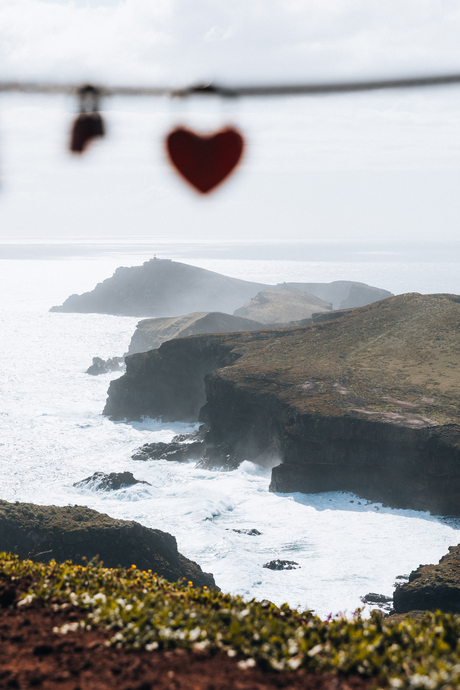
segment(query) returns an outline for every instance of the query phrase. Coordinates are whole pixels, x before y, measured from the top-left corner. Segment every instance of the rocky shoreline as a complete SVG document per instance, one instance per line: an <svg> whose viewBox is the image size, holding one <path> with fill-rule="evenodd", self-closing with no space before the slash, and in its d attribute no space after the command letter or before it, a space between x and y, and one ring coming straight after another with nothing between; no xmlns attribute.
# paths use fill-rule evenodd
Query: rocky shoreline
<svg viewBox="0 0 460 690"><path fill-rule="evenodd" d="M460 297L449 295L419 295L415 293L394 297L360 308L322 315L322 320L306 326L217 335L199 335L164 343L159 349L127 357L127 373L111 383L104 413L114 419L137 419L144 415L169 421L203 422L203 462L230 470L245 459L273 466L271 490L287 493L347 490L394 507L428 510L436 514L460 515L460 411L457 403L460 386L458 331L460 324Z"/></svg>

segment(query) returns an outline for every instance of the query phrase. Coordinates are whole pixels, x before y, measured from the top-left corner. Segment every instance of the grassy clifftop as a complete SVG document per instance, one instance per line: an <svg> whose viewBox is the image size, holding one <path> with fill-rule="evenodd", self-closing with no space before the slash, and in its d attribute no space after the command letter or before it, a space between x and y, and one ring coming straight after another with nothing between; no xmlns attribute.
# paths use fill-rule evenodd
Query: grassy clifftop
<svg viewBox="0 0 460 690"><path fill-rule="evenodd" d="M234 342L236 351L242 355L234 365L218 372L218 376L234 381L244 387L256 387L261 391L276 394L303 412L308 411L331 415L351 414L402 425L421 426L459 422L460 416L460 297L453 295L422 295L412 293L389 298L364 307L323 315L324 321L304 327L247 335Z"/></svg>

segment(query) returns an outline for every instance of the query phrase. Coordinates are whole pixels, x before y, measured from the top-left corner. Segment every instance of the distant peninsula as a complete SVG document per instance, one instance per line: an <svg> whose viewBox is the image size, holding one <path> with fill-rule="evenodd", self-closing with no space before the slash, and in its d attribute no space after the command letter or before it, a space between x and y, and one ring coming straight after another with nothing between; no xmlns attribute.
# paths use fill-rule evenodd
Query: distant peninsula
<svg viewBox="0 0 460 690"><path fill-rule="evenodd" d="M460 296L450 295L424 295L412 293L389 298L361 308L323 313L319 321L305 326L218 335L200 335L165 342L159 349L126 357L127 373L111 383L104 413L115 419L131 419L146 415L166 420L201 421L205 424L205 445L213 450L214 463L235 466L244 459L272 465L271 490L282 492L319 492L344 489L392 506L427 510L439 514L460 514L460 370L459 366Z"/></svg>
<svg viewBox="0 0 460 690"><path fill-rule="evenodd" d="M391 292L352 281L337 281L330 283L285 283L275 286L228 277L218 273L175 261L154 258L139 266L118 268L112 277L101 282L90 292L79 295L72 295L60 306L54 306L49 310L54 312L95 313L147 317L171 317L197 312L223 312L231 314L263 290L296 290L309 293L332 304L334 309L360 306L391 296Z"/></svg>

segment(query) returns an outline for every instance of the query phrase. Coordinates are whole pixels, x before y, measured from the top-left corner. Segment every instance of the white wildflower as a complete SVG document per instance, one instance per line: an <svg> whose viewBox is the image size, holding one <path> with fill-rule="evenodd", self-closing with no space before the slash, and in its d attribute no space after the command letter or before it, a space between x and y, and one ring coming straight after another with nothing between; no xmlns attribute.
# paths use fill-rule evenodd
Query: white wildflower
<svg viewBox="0 0 460 690"><path fill-rule="evenodd" d="M28 595L18 602L17 606L19 607L28 605L32 602L36 595L34 594L30 594Z"/></svg>
<svg viewBox="0 0 460 690"><path fill-rule="evenodd" d="M246 669L251 668L256 666L256 663L254 659L250 658L246 659L248 660L243 660L239 661L237 665L241 669Z"/></svg>

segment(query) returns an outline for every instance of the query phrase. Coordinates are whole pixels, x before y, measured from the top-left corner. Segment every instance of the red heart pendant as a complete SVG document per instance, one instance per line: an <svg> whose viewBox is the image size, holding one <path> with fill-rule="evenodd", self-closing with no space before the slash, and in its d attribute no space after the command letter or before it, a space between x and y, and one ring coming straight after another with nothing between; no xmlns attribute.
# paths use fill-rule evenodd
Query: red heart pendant
<svg viewBox="0 0 460 690"><path fill-rule="evenodd" d="M178 128L167 136L166 145L170 160L179 173L199 192L206 193L210 191L223 181L236 167L242 155L244 144L243 138L234 128L228 128L209 136L201 136L183 128Z"/></svg>

